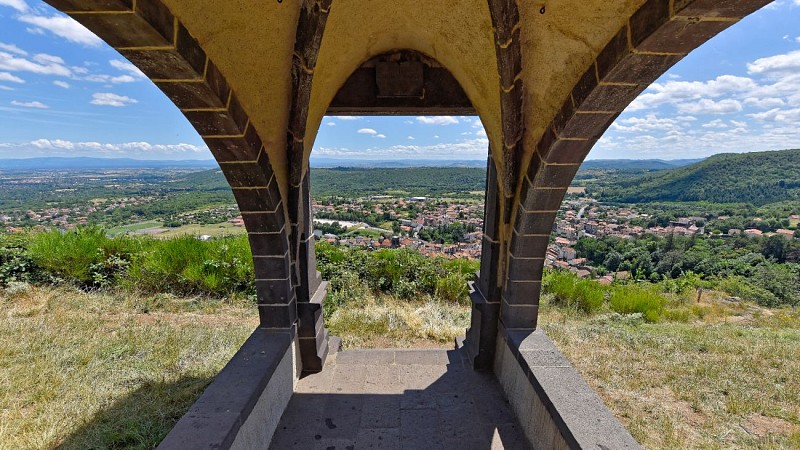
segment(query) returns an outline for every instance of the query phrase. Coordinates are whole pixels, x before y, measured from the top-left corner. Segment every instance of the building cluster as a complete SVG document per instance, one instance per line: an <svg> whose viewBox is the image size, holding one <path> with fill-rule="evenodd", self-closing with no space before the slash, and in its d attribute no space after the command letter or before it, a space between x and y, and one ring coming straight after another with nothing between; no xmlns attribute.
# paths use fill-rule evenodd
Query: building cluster
<svg viewBox="0 0 800 450"><path fill-rule="evenodd" d="M400 231L393 236L370 237L361 235L345 236L318 233L317 238L342 245L374 249L385 248L408 248L413 249L427 256L443 256L476 259L480 259L484 204L475 202L465 204L439 201L424 197L397 198L389 196L373 196L366 199L355 199L333 204L320 204L313 201L312 208L315 216L334 217L339 214L357 212L364 215L375 214L398 223ZM465 233L463 242L448 244L424 241L418 235L423 229L445 227L456 223L474 226L475 232ZM377 231L382 230L359 222L356 226Z"/></svg>

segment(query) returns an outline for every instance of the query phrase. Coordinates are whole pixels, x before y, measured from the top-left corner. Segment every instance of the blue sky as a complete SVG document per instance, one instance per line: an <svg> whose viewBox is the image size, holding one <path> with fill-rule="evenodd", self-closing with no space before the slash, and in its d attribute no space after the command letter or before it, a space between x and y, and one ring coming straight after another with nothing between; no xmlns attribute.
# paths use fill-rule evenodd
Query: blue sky
<svg viewBox="0 0 800 450"><path fill-rule="evenodd" d="M201 139L176 109L139 71L87 30L38 0L0 0L0 158L47 156L95 156L149 159L211 159ZM698 158L717 153L800 148L800 0L780 0L741 21L688 56L649 88L620 117L590 153L589 159L612 158ZM328 117L323 121L312 156L347 159L485 159L488 141L477 117Z"/></svg>

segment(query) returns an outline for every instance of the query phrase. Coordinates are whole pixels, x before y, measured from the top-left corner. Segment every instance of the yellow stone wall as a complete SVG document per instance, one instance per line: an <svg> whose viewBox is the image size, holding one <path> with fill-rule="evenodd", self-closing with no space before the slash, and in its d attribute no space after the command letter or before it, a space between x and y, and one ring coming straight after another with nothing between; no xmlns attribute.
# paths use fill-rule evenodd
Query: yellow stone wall
<svg viewBox="0 0 800 450"><path fill-rule="evenodd" d="M314 76L305 145L307 158L327 106L354 69L371 57L395 49L416 50L433 58L449 69L462 86L479 113L492 143L501 143L501 125L498 77L493 33L487 0L333 0ZM285 153L291 86L291 59L301 0L226 0L164 0L164 2L200 43L225 76L260 132L282 186L286 186ZM574 85L603 47L644 0L582 0L520 1L523 71L521 75L525 85L526 155L523 160L528 161L545 127L555 115ZM496 152L495 159L500 165L503 159Z"/></svg>

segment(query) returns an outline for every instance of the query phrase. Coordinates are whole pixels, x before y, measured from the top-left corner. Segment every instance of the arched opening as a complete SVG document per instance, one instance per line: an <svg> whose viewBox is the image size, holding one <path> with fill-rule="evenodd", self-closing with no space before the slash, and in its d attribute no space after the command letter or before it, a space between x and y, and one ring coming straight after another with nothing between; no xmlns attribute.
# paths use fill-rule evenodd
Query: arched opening
<svg viewBox="0 0 800 450"><path fill-rule="evenodd" d="M243 211L255 259L261 326L228 371L206 397L224 401L225 407L187 415L165 446L186 447L185 442L221 442L272 435L274 421L266 428L249 417L271 417L289 401L296 370L319 371L327 354L327 336L317 324L322 310L315 301L321 282L315 272L310 227L310 182L304 175L313 134L328 105L324 92L311 101L311 86L318 81L329 91L339 89L338 70L368 53L368 49L421 48L448 64L471 96L480 97L495 155L487 173L498 180L504 198L492 207L503 220L497 239L488 240L500 261L486 291L478 280L484 298L479 327L478 352L499 352L480 363L493 368L504 385L521 389L508 397L525 425L528 438L542 447L610 445L631 440L543 336L535 333L543 257L556 206L590 147L631 99L670 65L704 41L767 2L691 1L610 2L601 8L588 2L566 1L546 6L497 0L414 3L409 0L334 3L329 0L294 2L262 2L255 8L174 0L155 0L86 2L51 0L125 53L177 103L219 158ZM316 67L330 11L332 42ZM264 388L271 380L282 384L277 401L260 401L272 392ZM300 337L300 365L291 351L296 330ZM241 395L231 395L229 390L244 385L257 387ZM484 336L500 336L500 346L487 345ZM249 375L246 383L230 373ZM242 371L242 361L255 362Z"/></svg>
<svg viewBox="0 0 800 450"><path fill-rule="evenodd" d="M791 272L798 262L796 258L774 258L782 248L798 248L791 219L800 205L791 200L792 190L780 188L783 177L774 170L797 172L798 122L790 113L799 67L789 62L798 48L794 36L799 9L787 3L761 9L703 44L654 81L611 125L588 154L570 187L589 188L585 198L567 194L550 236L545 265L560 269L544 277L539 325L549 335L643 446L704 446L721 427L710 420L719 398L700 387L704 384L738 386L740 398L770 396L766 384L782 389L782 374L774 378L760 368L785 357L783 345L773 339L748 333L755 328L766 335L786 333L788 325L767 324L744 310L797 317L787 290L782 301L771 303L754 291L779 290L781 274ZM775 410L791 408L791 401L766 412L753 403L741 409L726 409L729 419L752 431L754 419L783 423ZM734 431L728 438L731 445L761 445L745 443L771 439L785 443L794 440L793 427L753 433ZM646 431L658 428L657 421L687 432L662 435ZM739 371L743 360L759 360L759 366ZM647 296L652 306L624 304L624 298L644 302ZM646 412L647 404L658 405L658 418ZM773 379L750 389L749 379ZM692 413L678 412L683 401L691 404ZM744 252L750 254L752 264L741 265ZM685 345L688 341L706 343L702 348ZM648 387L634 388L646 376ZM636 404L636 420L629 415ZM788 66L771 67L780 60ZM771 349L756 350L762 343ZM637 344L620 346L622 340ZM750 187L736 186L740 180ZM744 285L753 287L746 295Z"/></svg>
<svg viewBox="0 0 800 450"><path fill-rule="evenodd" d="M347 119L374 118L378 116L420 114L425 116L395 120L396 131L400 132L404 125L400 122L450 124L468 121L469 133L478 139L468 141L469 145L483 147L475 153L474 147L470 157L480 160L488 156L488 167L494 167L488 140L479 119L475 117L468 119L464 114L475 112L468 98L453 76L434 59L414 51L402 50L380 55L369 59L354 71L331 101L328 112L338 118L323 120L323 131L330 130L339 123L347 123ZM303 297L302 286L308 286L308 307L300 300L298 313L300 322L315 324L313 329L300 328L301 345L307 338L309 347L319 348L321 339L327 339L322 320L323 312L322 303L327 287L316 268L313 233L313 215L310 174L306 171L296 195L302 197L302 213L298 217L302 222L300 235L299 286ZM495 169L491 169L488 176L482 176L481 190L491 198L489 208L476 213L480 217L479 232L472 247L481 247L481 252L473 251L472 256L482 258L482 275L476 282L476 298L482 298L481 290L488 291L496 284L498 251L492 251L498 246L497 207L498 180ZM381 209L393 229L385 231L387 238L377 241L380 247L410 247L403 239L401 219L412 225L412 219ZM472 338L474 357L478 357L481 325L487 327L482 338L489 340L488 335L496 333L492 328L492 313L496 316L497 308L487 308L484 300L475 308L481 308L484 321L474 314ZM356 133L380 140L385 139L385 135L365 125L358 127ZM416 247L426 247L417 232L406 233L405 240L417 238ZM491 359L486 350L494 346L484 343L480 357L484 365ZM411 197L428 196L424 191L395 200L415 202ZM463 273L458 275L463 279L458 291L467 292L467 280ZM414 140L415 136L403 136L406 144ZM406 280L406 291L414 286ZM380 234L377 222L373 232ZM449 249L456 254L458 245ZM396 143L396 148L404 147Z"/></svg>

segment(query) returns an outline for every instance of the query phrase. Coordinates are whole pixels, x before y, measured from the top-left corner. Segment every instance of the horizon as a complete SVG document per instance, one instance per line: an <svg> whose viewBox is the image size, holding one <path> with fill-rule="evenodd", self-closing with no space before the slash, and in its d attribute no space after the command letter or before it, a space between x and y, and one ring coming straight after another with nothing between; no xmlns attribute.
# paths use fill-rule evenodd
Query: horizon
<svg viewBox="0 0 800 450"><path fill-rule="evenodd" d="M0 159L20 159L44 156L118 158L185 161L213 159L204 142L172 103L140 71L84 27L38 0L0 0L0 118L4 137L0 139ZM800 148L800 37L796 25L800 20L800 0L779 0L752 14L692 52L650 86L619 116L591 151L586 160L651 160L698 159L721 153L740 153ZM321 121L311 159L334 158L356 162L377 161L420 161L485 160L489 141L478 116L327 116Z"/></svg>

